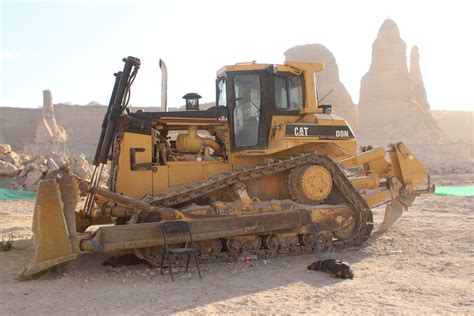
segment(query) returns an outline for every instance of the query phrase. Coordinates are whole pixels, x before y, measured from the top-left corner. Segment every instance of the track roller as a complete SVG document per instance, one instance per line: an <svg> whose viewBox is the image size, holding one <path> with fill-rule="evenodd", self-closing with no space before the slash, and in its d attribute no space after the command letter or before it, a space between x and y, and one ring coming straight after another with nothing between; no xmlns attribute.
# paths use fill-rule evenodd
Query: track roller
<svg viewBox="0 0 474 316"><path fill-rule="evenodd" d="M235 237L228 239L227 239L226 243L227 249L230 253L237 254L238 254L242 252L249 252L256 251L260 248L262 243L260 238L257 236L238 236L240 237Z"/></svg>
<svg viewBox="0 0 474 316"><path fill-rule="evenodd" d="M210 255L215 255L221 252L221 251L223 247L222 241L219 239L208 239L210 240L206 240L195 242L194 244L196 248L200 251L201 257L202 258L208 257Z"/></svg>
<svg viewBox="0 0 474 316"><path fill-rule="evenodd" d="M274 235L264 235L266 236L262 236L263 242L263 244L266 249L271 250L277 251L280 247L280 242L278 238L278 236Z"/></svg>

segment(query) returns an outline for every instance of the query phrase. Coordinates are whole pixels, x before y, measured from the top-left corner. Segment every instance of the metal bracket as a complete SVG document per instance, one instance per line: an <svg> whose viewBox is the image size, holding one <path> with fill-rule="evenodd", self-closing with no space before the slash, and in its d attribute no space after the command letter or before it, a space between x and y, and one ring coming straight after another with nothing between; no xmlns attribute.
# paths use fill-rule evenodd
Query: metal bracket
<svg viewBox="0 0 474 316"><path fill-rule="evenodd" d="M130 169L133 171L142 171L151 170L151 163L143 163L137 164L136 161L136 153L139 152L145 152L145 148L131 148L130 151Z"/></svg>
<svg viewBox="0 0 474 316"><path fill-rule="evenodd" d="M415 190L412 192L418 195L422 194L433 193L435 192L435 184L431 183L431 180L430 175L427 175L427 185L425 189Z"/></svg>

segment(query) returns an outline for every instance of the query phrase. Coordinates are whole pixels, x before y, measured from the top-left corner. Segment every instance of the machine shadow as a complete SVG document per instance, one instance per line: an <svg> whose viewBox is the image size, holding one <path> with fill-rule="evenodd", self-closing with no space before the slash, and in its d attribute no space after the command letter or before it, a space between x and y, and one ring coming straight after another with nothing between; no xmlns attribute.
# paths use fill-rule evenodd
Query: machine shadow
<svg viewBox="0 0 474 316"><path fill-rule="evenodd" d="M99 292L114 284L118 288L117 295L113 300L119 301L122 296L136 295L146 300L153 300L156 304L156 310L162 313L173 313L201 307L218 302L230 300L240 297L281 288L286 288L303 284L308 287L319 289L335 286L341 282L353 282L349 280L344 280L331 277L326 273L307 270L307 266L317 260L315 254L282 257L245 262L200 263L203 276L200 280L193 264L187 274L183 273L184 269L180 268L175 275L174 283L168 274L161 276L158 269L151 269L147 266L142 264L111 269L101 265L109 256L96 254L86 254L71 262L66 269L66 277L47 275L23 284L36 287L41 285L45 279L48 282L74 283L81 279L92 280L89 284ZM322 253L324 258L330 257L346 261L351 265L363 260L370 255L370 250L366 248L377 242L377 238L371 237L364 247ZM15 267L11 267L11 272L19 270L18 262L27 263L33 256L33 245L31 240L18 240L14 246L14 251L5 259L4 264L16 262ZM358 271L354 268L355 278L358 279ZM131 286L132 282L135 286L131 292Z"/></svg>
<svg viewBox="0 0 474 316"><path fill-rule="evenodd" d="M159 269L151 270L145 265L128 266L124 271L134 271L138 277L138 280L131 280L141 287L140 294L151 297L157 301L156 309L163 313L172 313L181 312L211 304L257 293L304 284L312 288L320 289L333 286L341 282L351 282L353 281L334 278L323 272L307 270L307 266L317 260L314 254L281 257L269 259L264 259L248 262L231 262L211 263L201 262L202 279L199 279L196 267L192 264L187 274L182 266L175 273L175 281L171 282L170 274L160 275ZM80 274L84 271L91 277L91 270L98 277L108 269L99 264L105 259L104 255L100 258L89 256L85 256L72 264L71 268ZM336 258L353 264L362 260L370 254L363 249L355 249L322 253L325 258ZM118 272L119 280L127 272ZM152 277L148 277L151 272L155 272ZM357 279L357 271L355 273Z"/></svg>

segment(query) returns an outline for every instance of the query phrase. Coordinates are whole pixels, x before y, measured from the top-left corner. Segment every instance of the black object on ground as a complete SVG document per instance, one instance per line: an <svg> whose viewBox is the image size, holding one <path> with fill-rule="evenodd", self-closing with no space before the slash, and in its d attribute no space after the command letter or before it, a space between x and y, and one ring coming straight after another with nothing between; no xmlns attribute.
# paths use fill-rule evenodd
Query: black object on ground
<svg viewBox="0 0 474 316"><path fill-rule="evenodd" d="M352 270L349 264L345 262L335 259L327 259L314 262L308 266L308 270L320 271L328 273L330 276L338 278L346 279L348 278L353 279L354 275Z"/></svg>

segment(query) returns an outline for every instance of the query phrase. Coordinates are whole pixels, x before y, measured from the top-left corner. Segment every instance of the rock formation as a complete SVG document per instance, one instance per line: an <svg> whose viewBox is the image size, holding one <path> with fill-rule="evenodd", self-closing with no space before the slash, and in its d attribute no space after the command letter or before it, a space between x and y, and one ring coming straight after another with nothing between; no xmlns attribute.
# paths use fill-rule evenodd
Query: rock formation
<svg viewBox="0 0 474 316"><path fill-rule="evenodd" d="M66 127L67 131L67 151L75 155L82 153L88 156L94 155L100 133L102 121L107 108L106 106L93 106L54 104L54 116L58 125ZM4 143L11 144L13 150L22 151L26 148L28 153L34 150L29 150L35 142L37 127L42 119L42 108L22 108L0 107L0 143ZM160 109L155 106L150 108L145 108L146 111L159 111ZM21 121L21 128L17 127ZM59 148L64 146L55 146ZM1 138L3 133L4 139Z"/></svg>
<svg viewBox="0 0 474 316"><path fill-rule="evenodd" d="M57 144L61 144L65 143L67 139L67 135L63 127L59 126L56 121L54 111L52 100L52 93L48 90L43 90L43 101L42 118L40 121L36 131L35 143L42 145Z"/></svg>
<svg viewBox="0 0 474 316"><path fill-rule="evenodd" d="M357 130L358 124L358 119L357 108L354 104L350 95L345 87L340 81L339 76L339 72L335 57L324 45L318 44L311 44L307 45L302 45L293 47L284 52L286 60L316 62L321 62L325 64L325 70L318 75L318 89L319 97L322 97L332 89L334 90L324 99L322 103L332 105L334 114L336 114L346 119L353 128Z"/></svg>
<svg viewBox="0 0 474 316"><path fill-rule="evenodd" d="M12 150L10 145L8 144L0 144L0 155L5 155L11 152Z"/></svg>
<svg viewBox="0 0 474 316"><path fill-rule="evenodd" d="M19 171L17 162L18 160L18 156L11 150L11 146L7 144L0 144L0 177L6 177L15 176Z"/></svg>
<svg viewBox="0 0 474 316"><path fill-rule="evenodd" d="M0 188L6 188L19 190L36 191L40 180L44 178L51 169L52 165L48 163L48 159L52 159L58 167L66 165L71 173L82 179L89 180L92 174L92 167L87 160L84 154L72 156L51 152L46 155L30 154L18 154L12 150L10 145L0 145ZM101 180L104 184L109 177L107 165L102 174Z"/></svg>
<svg viewBox="0 0 474 316"><path fill-rule="evenodd" d="M427 96L422 77L419 62L419 50L416 45L412 47L410 57L410 67L409 76L411 81L414 94L416 102L420 105L426 110L430 110L430 106L427 100Z"/></svg>
<svg viewBox="0 0 474 316"><path fill-rule="evenodd" d="M360 135L363 141L379 145L392 141L403 141L409 143L438 143L450 140L441 129L429 111L429 106L426 101L426 92L423 96L424 89L419 68L418 56L416 48L412 53L412 73L408 73L405 41L401 39L398 27L394 21L387 19L381 26L377 37L373 44L372 61L369 71L362 77L360 90L359 111ZM418 94L414 92L416 86Z"/></svg>

